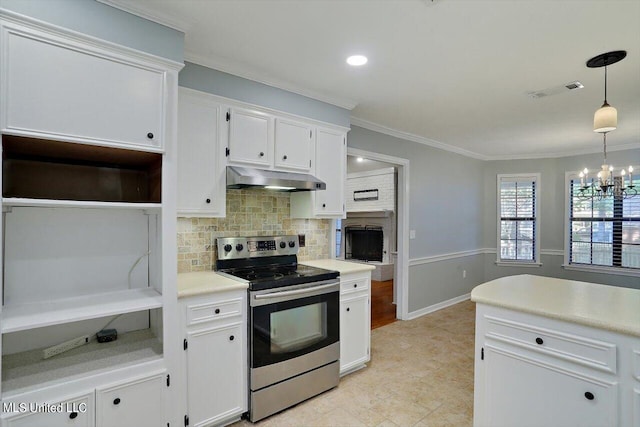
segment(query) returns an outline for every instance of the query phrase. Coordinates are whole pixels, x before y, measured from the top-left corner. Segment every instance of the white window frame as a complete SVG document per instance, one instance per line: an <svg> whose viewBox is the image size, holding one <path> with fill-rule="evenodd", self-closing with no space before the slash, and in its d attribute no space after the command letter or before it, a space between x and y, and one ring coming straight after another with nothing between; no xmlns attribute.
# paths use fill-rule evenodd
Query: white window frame
<svg viewBox="0 0 640 427"><path fill-rule="evenodd" d="M540 236L541 222L539 213L540 209L541 173L520 173L518 174L497 174L496 189L496 265L500 266L537 267L543 266L540 259ZM534 254L534 260L530 261L520 260L511 260L501 259L501 200L500 196L501 184L502 180L523 180L525 177L535 182L535 196L534 203L535 207L534 212L535 217Z"/></svg>
<svg viewBox="0 0 640 427"><path fill-rule="evenodd" d="M570 184L572 180L579 179L579 171L567 171L565 175L564 197L565 201L564 230L564 261L562 265L563 269L571 271L579 271L592 273L611 274L619 275L623 276L640 277L640 270L631 270L627 268L593 265L588 265L574 264L570 263L570 244L571 240L570 229L570 219L571 217L569 197L571 193Z"/></svg>

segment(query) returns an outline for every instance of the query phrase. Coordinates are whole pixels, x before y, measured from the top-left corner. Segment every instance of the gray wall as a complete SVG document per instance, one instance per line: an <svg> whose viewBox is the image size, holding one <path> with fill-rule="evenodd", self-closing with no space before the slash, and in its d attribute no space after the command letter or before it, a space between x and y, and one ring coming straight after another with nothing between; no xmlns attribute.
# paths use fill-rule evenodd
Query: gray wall
<svg viewBox="0 0 640 427"><path fill-rule="evenodd" d="M350 126L350 111L330 104L260 83L199 65L187 62L179 75L179 85L185 87L277 110L321 121L346 127Z"/></svg>
<svg viewBox="0 0 640 427"><path fill-rule="evenodd" d="M179 62L183 61L184 34L180 32L93 0L0 0L0 7L11 11L95 37Z"/></svg>
<svg viewBox="0 0 640 427"><path fill-rule="evenodd" d="M410 160L410 229L416 230L416 240L410 240L409 297L409 313L416 313L428 307L469 293L477 284L507 275L532 274L629 287L640 288L640 278L619 275L570 271L562 268L563 258L556 252L564 250L565 172L598 167L602 162L602 154L581 155L561 158L497 161L480 161L354 126L348 136L348 146ZM495 265L496 253L480 253L473 255L459 255L449 259L435 260L429 258L459 252L496 248L496 176L503 173L541 173L540 192L541 267L504 267ZM615 166L640 165L640 149L608 153L609 162Z"/></svg>
<svg viewBox="0 0 640 427"><path fill-rule="evenodd" d="M565 172L578 171L587 167L593 171L603 163L603 154L592 154L558 158L522 160L490 161L485 163L484 172L484 191L486 202L484 208L484 248L497 248L496 233L497 223L496 174L513 173L541 173L539 206L540 218L540 247L542 252L551 250L564 251L565 213ZM507 267L495 265L496 255L487 253L485 263L485 279L489 280L499 277L517 274L532 274L629 287L640 288L640 278L610 274L600 274L565 270L561 266L564 261L563 256L542 253L542 267L537 268L527 267ZM618 167L640 164L640 149L608 152L608 163Z"/></svg>
<svg viewBox="0 0 640 427"><path fill-rule="evenodd" d="M409 271L409 313L469 293L473 287L484 281L483 256L471 256L435 262L421 258L482 248L483 242L482 215L484 207L484 162L417 143L397 138L359 127L353 126L348 136L348 146L355 148L402 158L410 160L409 228L416 231L416 239L409 241L410 266ZM467 270L467 278L463 279L462 270Z"/></svg>
<svg viewBox="0 0 640 427"><path fill-rule="evenodd" d="M483 241L482 223L477 219L483 213L483 161L473 159L456 154L376 132L353 125L346 141L349 147L370 151L410 160L410 175L409 228L416 231L416 239L410 241L410 258L419 258L481 248Z"/></svg>

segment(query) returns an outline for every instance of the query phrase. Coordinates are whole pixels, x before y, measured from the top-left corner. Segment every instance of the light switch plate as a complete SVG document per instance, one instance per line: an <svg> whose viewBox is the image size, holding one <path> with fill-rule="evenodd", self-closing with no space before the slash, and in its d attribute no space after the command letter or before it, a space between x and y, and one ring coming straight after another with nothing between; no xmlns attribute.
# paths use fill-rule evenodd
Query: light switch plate
<svg viewBox="0 0 640 427"><path fill-rule="evenodd" d="M299 247L305 247L305 234L298 234L299 243Z"/></svg>
<svg viewBox="0 0 640 427"><path fill-rule="evenodd" d="M410 230L410 234L409 238L411 239L415 239L416 237L416 230Z"/></svg>

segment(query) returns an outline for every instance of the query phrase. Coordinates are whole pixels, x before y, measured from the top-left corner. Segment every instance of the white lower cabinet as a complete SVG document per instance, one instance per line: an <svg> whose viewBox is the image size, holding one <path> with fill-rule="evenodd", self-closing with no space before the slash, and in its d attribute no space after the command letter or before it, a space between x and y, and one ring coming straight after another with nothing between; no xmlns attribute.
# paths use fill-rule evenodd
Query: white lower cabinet
<svg viewBox="0 0 640 427"><path fill-rule="evenodd" d="M361 368L370 360L370 272L362 273L341 275L340 306L340 375L345 374Z"/></svg>
<svg viewBox="0 0 640 427"><path fill-rule="evenodd" d="M506 427L511 426L603 426L638 427L640 409L638 395L638 382L634 380L633 346L638 344L639 338L549 318L478 303L476 307L476 348L474 398L474 426Z"/></svg>
<svg viewBox="0 0 640 427"><path fill-rule="evenodd" d="M247 410L247 363L246 312L246 290L217 293L199 297L187 298L180 301L184 313L186 392L186 417L190 426L200 427L227 424L236 420Z"/></svg>
<svg viewBox="0 0 640 427"><path fill-rule="evenodd" d="M120 427L124 426L149 427L161 426L165 424L163 398L164 386L166 375L161 374L102 388L96 389L96 427Z"/></svg>
<svg viewBox="0 0 640 427"><path fill-rule="evenodd" d="M513 353L486 345L485 350L485 375L487 375L484 392L485 396L486 426L523 426L600 426L617 425L617 382L606 381L578 372L567 370Z"/></svg>
<svg viewBox="0 0 640 427"><path fill-rule="evenodd" d="M94 393L92 392L87 394L69 399L51 403L50 407L57 412L50 412L45 410L27 406L23 408L18 407L15 409L21 412L26 412L5 419L3 425L7 427L91 427L95 426Z"/></svg>

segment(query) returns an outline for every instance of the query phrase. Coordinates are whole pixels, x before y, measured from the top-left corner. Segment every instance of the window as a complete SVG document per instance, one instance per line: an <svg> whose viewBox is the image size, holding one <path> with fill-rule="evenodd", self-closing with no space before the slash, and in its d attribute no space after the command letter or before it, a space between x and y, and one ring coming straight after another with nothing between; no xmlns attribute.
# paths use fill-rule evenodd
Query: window
<svg viewBox="0 0 640 427"><path fill-rule="evenodd" d="M336 258L340 258L341 254L342 234L342 223L341 225L342 220L340 219L336 219L335 222L335 235L336 239L335 256Z"/></svg>
<svg viewBox="0 0 640 427"><path fill-rule="evenodd" d="M497 228L498 234L497 263L522 263L538 265L539 253L538 207L537 196L539 192L539 174L517 174L515 175L498 175L497 184L498 203L497 210L498 223Z"/></svg>
<svg viewBox="0 0 640 427"><path fill-rule="evenodd" d="M579 193L580 179L571 173L568 177L569 182L568 219L568 245L565 264L572 266L586 266L615 268L619 271L640 272L640 195L633 198L625 198L621 196L608 197L600 200L581 198ZM634 178L634 184L637 189L640 184L640 179Z"/></svg>

